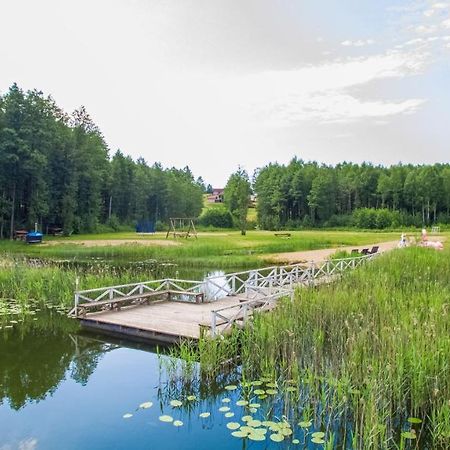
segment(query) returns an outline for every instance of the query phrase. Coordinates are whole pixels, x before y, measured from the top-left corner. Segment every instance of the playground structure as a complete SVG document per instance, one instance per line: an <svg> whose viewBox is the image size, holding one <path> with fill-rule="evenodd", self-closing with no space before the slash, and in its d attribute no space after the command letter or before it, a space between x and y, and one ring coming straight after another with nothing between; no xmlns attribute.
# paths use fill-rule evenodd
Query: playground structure
<svg viewBox="0 0 450 450"><path fill-rule="evenodd" d="M186 239L193 236L197 239L198 237L197 232L195 226L195 218L169 218L170 225L166 235L166 240L171 234L175 238L181 237Z"/></svg>

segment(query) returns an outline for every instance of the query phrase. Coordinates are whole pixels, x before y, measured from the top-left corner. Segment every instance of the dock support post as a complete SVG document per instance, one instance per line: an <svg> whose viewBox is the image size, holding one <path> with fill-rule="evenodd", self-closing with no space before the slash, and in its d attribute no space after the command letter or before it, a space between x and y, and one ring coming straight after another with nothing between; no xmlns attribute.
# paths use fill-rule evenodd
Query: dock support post
<svg viewBox="0 0 450 450"><path fill-rule="evenodd" d="M211 319L211 336L214 337L216 336L216 315L214 311L210 314L212 314Z"/></svg>

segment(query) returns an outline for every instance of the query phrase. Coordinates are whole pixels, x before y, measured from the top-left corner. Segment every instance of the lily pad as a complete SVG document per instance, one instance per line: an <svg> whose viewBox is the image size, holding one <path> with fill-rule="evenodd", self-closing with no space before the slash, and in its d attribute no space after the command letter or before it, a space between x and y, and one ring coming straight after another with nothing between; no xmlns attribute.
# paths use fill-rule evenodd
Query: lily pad
<svg viewBox="0 0 450 450"><path fill-rule="evenodd" d="M313 438L324 438L325 434L324 432L313 432L312 435Z"/></svg>
<svg viewBox="0 0 450 450"><path fill-rule="evenodd" d="M405 431L407 432L402 432L401 435L404 438L409 440L413 440L417 438L416 433L415 433L411 431Z"/></svg>
<svg viewBox="0 0 450 450"><path fill-rule="evenodd" d="M249 434L243 431L239 430L231 433L232 436L239 438L246 438L248 435Z"/></svg>
<svg viewBox="0 0 450 450"><path fill-rule="evenodd" d="M263 383L263 381L259 380L257 380L250 383L254 386L261 386Z"/></svg>
<svg viewBox="0 0 450 450"><path fill-rule="evenodd" d="M251 408L249 410L251 413L255 413L259 410L256 408Z"/></svg>
<svg viewBox="0 0 450 450"><path fill-rule="evenodd" d="M252 403L248 405L250 406L248 407L253 408L259 408L261 405L258 403Z"/></svg>
<svg viewBox="0 0 450 450"><path fill-rule="evenodd" d="M226 423L228 424L226 425L228 429L232 430L236 430L240 428L240 423L236 422L228 422L230 423Z"/></svg>
<svg viewBox="0 0 450 450"><path fill-rule="evenodd" d="M284 440L284 436L282 434L278 433L274 433L270 435L270 439L275 442L282 442Z"/></svg>
<svg viewBox="0 0 450 450"><path fill-rule="evenodd" d="M178 407L182 406L182 402L178 400L171 400L170 403L171 406L174 407Z"/></svg>
<svg viewBox="0 0 450 450"><path fill-rule="evenodd" d="M161 422L165 422L169 423L173 422L173 418L171 416L167 415L163 415L159 417L159 419Z"/></svg>
<svg viewBox="0 0 450 450"><path fill-rule="evenodd" d="M422 420L419 418L411 417L407 419L408 422L412 424L418 424L422 423Z"/></svg>
<svg viewBox="0 0 450 450"><path fill-rule="evenodd" d="M147 409L152 407L153 405L153 403L149 401L150 402L145 402L140 404L139 407L141 409Z"/></svg>
<svg viewBox="0 0 450 450"><path fill-rule="evenodd" d="M255 395L264 395L265 393L265 391L260 389L257 389L253 391Z"/></svg>
<svg viewBox="0 0 450 450"><path fill-rule="evenodd" d="M234 417L235 414L232 412L227 412L224 414L226 418L229 418Z"/></svg>
<svg viewBox="0 0 450 450"><path fill-rule="evenodd" d="M128 413L124 414L123 417L124 419L128 419L134 416L132 415L134 414Z"/></svg>
<svg viewBox="0 0 450 450"><path fill-rule="evenodd" d="M245 400L238 400L236 403L237 406L247 406L249 402Z"/></svg>
<svg viewBox="0 0 450 450"><path fill-rule="evenodd" d="M321 438L317 437L313 437L310 441L316 444L323 444L326 442Z"/></svg>
<svg viewBox="0 0 450 450"><path fill-rule="evenodd" d="M206 418L210 417L210 412L203 412L199 414L199 417L202 418Z"/></svg>
<svg viewBox="0 0 450 450"><path fill-rule="evenodd" d="M253 441L265 441L266 437L264 434L256 432L253 432L248 435L248 439L252 440Z"/></svg>
<svg viewBox="0 0 450 450"><path fill-rule="evenodd" d="M247 416L243 416L241 420L245 422L247 422L254 419L253 418L251 415L245 415Z"/></svg>
<svg viewBox="0 0 450 450"><path fill-rule="evenodd" d="M302 428L310 428L308 427L312 426L312 421L302 421L297 424Z"/></svg>
<svg viewBox="0 0 450 450"><path fill-rule="evenodd" d="M227 398L225 398L220 401L223 403L230 403L231 401L231 399Z"/></svg>
<svg viewBox="0 0 450 450"><path fill-rule="evenodd" d="M225 386L225 389L229 391L233 391L237 389L237 386L235 385L227 385L229 386Z"/></svg>
<svg viewBox="0 0 450 450"><path fill-rule="evenodd" d="M297 392L297 388L293 386L290 386L286 388L286 392L291 392L289 393Z"/></svg>
<svg viewBox="0 0 450 450"><path fill-rule="evenodd" d="M301 442L297 439L293 439L292 442L292 444L297 445Z"/></svg>
<svg viewBox="0 0 450 450"><path fill-rule="evenodd" d="M256 420L252 419L252 420L247 421L247 425L251 427L255 427L253 428L259 427L263 424L262 423L260 420Z"/></svg>
<svg viewBox="0 0 450 450"><path fill-rule="evenodd" d="M183 426L183 422L179 420L175 420L173 423L173 424L175 427L179 427Z"/></svg>
<svg viewBox="0 0 450 450"><path fill-rule="evenodd" d="M276 395L278 391L275 389L269 389L265 391L266 394L271 395Z"/></svg>
<svg viewBox="0 0 450 450"><path fill-rule="evenodd" d="M266 386L270 388L276 388L277 386L277 384L273 382L269 382L265 384L267 385Z"/></svg>
<svg viewBox="0 0 450 450"><path fill-rule="evenodd" d="M196 401L197 399L198 398L194 395L189 395L187 398L188 401Z"/></svg>
<svg viewBox="0 0 450 450"><path fill-rule="evenodd" d="M221 412L226 412L230 411L230 408L226 406L222 406L224 407L220 407L219 410Z"/></svg>

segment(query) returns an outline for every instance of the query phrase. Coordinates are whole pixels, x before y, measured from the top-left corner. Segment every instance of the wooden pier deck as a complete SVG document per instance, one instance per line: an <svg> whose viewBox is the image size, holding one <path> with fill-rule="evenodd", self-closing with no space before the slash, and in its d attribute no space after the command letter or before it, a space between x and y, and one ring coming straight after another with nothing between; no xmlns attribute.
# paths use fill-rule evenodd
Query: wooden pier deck
<svg viewBox="0 0 450 450"><path fill-rule="evenodd" d="M240 296L236 297L227 297L217 301L197 304L189 302L172 301L166 300L156 301L146 305L129 306L118 311L104 311L89 313L84 317L80 318L81 324L85 327L118 334L123 334L137 338L147 339L168 342L176 342L182 338L199 339L202 327L209 327L212 311L226 307L234 307L239 308L240 303L246 299Z"/></svg>
<svg viewBox="0 0 450 450"><path fill-rule="evenodd" d="M203 333L213 337L227 332L233 327L243 327L252 317L255 311L266 311L275 308L278 298L291 296L299 286L309 286L327 282L346 271L358 267L377 255L367 255L351 258L327 261L318 265L293 265L281 267L272 267L218 276L207 277L202 281L181 280L175 279L155 280L139 283L93 289L75 292L75 304L70 315L79 320L83 327L110 334L120 335L139 340L148 340L172 343L184 338L198 340Z"/></svg>

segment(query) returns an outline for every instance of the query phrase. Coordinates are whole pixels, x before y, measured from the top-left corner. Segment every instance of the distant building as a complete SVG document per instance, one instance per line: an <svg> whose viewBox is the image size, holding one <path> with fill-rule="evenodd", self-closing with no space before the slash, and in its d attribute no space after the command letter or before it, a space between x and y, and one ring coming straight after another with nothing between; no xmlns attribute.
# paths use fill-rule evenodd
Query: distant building
<svg viewBox="0 0 450 450"><path fill-rule="evenodd" d="M224 199L223 197L224 189L222 188L214 188L212 192L212 194L208 195L207 199L208 203L223 203Z"/></svg>

